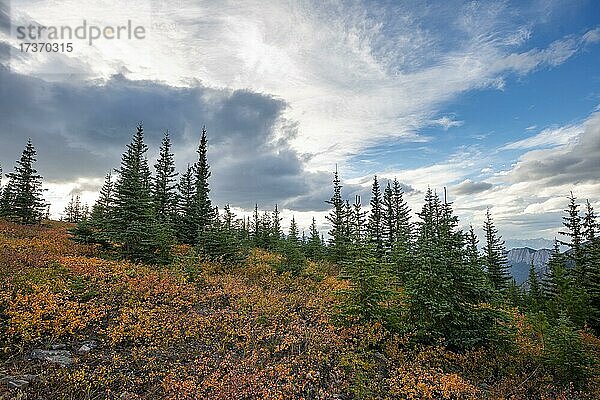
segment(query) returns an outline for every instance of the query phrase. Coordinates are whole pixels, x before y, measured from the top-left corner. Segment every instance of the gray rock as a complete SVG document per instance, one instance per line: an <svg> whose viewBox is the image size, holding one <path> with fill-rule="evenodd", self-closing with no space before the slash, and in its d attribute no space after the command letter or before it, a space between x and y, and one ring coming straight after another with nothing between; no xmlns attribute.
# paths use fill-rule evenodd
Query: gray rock
<svg viewBox="0 0 600 400"><path fill-rule="evenodd" d="M97 342L93 340L88 341L84 342L83 343L78 350L77 353L81 355L89 352L97 347Z"/></svg>
<svg viewBox="0 0 600 400"><path fill-rule="evenodd" d="M72 364L71 353L67 350L50 350L34 349L31 354L30 359L36 359L54 363L58 364L63 367L69 366Z"/></svg>
<svg viewBox="0 0 600 400"><path fill-rule="evenodd" d="M50 349L53 350L62 350L66 349L66 345L61 343L57 343L59 344L54 344L50 346Z"/></svg>
<svg viewBox="0 0 600 400"><path fill-rule="evenodd" d="M92 348L86 344L84 344L78 349L77 353L81 355L84 354L85 354L92 350Z"/></svg>

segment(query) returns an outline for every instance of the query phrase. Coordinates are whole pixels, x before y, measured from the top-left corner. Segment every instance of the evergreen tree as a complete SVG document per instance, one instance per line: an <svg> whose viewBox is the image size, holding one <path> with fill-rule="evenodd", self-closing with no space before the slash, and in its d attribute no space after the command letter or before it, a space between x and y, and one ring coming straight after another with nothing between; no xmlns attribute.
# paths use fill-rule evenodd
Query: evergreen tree
<svg viewBox="0 0 600 400"><path fill-rule="evenodd" d="M471 225L466 237L467 242L466 247L466 253L469 264L474 267L481 268L482 264L481 257L478 248L478 239L474 232L474 230Z"/></svg>
<svg viewBox="0 0 600 400"><path fill-rule="evenodd" d="M355 201L352 206L351 213L351 221L352 225L351 234L351 242L353 246L358 246L363 244L366 235L365 228L365 221L367 213L362 210L361 198L359 194L355 196Z"/></svg>
<svg viewBox="0 0 600 400"><path fill-rule="evenodd" d="M97 200L92 208L91 217L92 222L100 229L104 230L108 230L108 225L109 217L114 206L114 185L112 179L112 173L109 171L102 186Z"/></svg>
<svg viewBox="0 0 600 400"><path fill-rule="evenodd" d="M284 259L282 265L282 271L289 271L296 275L302 271L306 262L304 255L302 253L298 227L294 217L292 217L287 238L285 242L284 255Z"/></svg>
<svg viewBox="0 0 600 400"><path fill-rule="evenodd" d="M484 223L484 230L486 238L486 242L483 251L483 262L490 280L494 288L502 292L506 290L511 279L509 269L504 243L501 239L493 222L489 207L486 212L486 219Z"/></svg>
<svg viewBox="0 0 600 400"><path fill-rule="evenodd" d="M155 166L156 175L152 187L152 198L154 210L158 221L165 224L171 225L175 223L177 208L177 190L174 156L171 152L171 143L169 133L170 132L166 131L162 140L159 151L159 156Z"/></svg>
<svg viewBox="0 0 600 400"><path fill-rule="evenodd" d="M543 302L542 289L539 280L538 275L535 269L535 266L532 259L529 271L527 282L528 289L527 296L527 305L529 310L535 312L541 311L543 307Z"/></svg>
<svg viewBox="0 0 600 400"><path fill-rule="evenodd" d="M76 195L77 196L72 196L64 211L65 216L64 217L67 222L74 223L78 223L86 219L87 219L85 208L81 203L80 196Z"/></svg>
<svg viewBox="0 0 600 400"><path fill-rule="evenodd" d="M563 217L563 224L566 229L558 233L570 239L567 241L561 241L561 243L569 247L568 257L574 263L573 274L575 279L574 283L585 290L588 282L585 259L584 247L583 245L584 239L582 221L579 212L579 206L576 202L576 198L571 191L569 198L569 202L568 207L565 211L567 215Z"/></svg>
<svg viewBox="0 0 600 400"><path fill-rule="evenodd" d="M587 304L588 301L586 293L580 288L573 284L572 279L567 268L567 259L565 255L560 252L559 241L555 240L554 246L550 256L547 268L547 272L542 282L542 289L546 304L546 310L550 318L554 319L558 318L561 313L565 313L574 322L578 324L583 324L588 317L589 310Z"/></svg>
<svg viewBox="0 0 600 400"><path fill-rule="evenodd" d="M412 263L412 226L410 220L410 210L406 202L403 197L403 191L397 179L394 179L392 189L393 212L396 224L394 242L392 250L392 259L396 271L395 276L402 283L403 276L410 267Z"/></svg>
<svg viewBox="0 0 600 400"><path fill-rule="evenodd" d="M516 282L515 279L511 279L506 290L506 294L505 294L508 304L509 304L515 307L521 308L524 304L523 299L523 294L520 287Z"/></svg>
<svg viewBox="0 0 600 400"><path fill-rule="evenodd" d="M388 325L394 325L397 318L398 309L388 307L394 296L387 282L387 276L380 266L370 243L360 243L352 246L352 251L351 261L345 262L339 278L349 280L349 288L338 291L341 301L338 317L344 323L351 323L366 324L378 322Z"/></svg>
<svg viewBox="0 0 600 400"><path fill-rule="evenodd" d="M106 175L104 183L100 191L99 196L92 208L91 214L82 221L79 222L77 226L69 231L73 236L73 240L79 243L90 244L100 244L105 251L111 247L110 238L111 218L114 205L114 186L110 170ZM87 206L84 214L88 215Z"/></svg>
<svg viewBox="0 0 600 400"><path fill-rule="evenodd" d="M197 229L194 216L196 210L195 203L194 167L188 165L186 170L181 176L178 186L179 196L178 208L179 210L179 221L177 233L180 241L187 244L192 244L196 241Z"/></svg>
<svg viewBox="0 0 600 400"><path fill-rule="evenodd" d="M590 323L596 332L600 332L600 239L597 235L597 231L598 227L594 210L588 199L586 202L586 212L583 219L583 233L585 241L584 252L584 261L586 265L585 269L587 274L585 288L589 301L590 313Z"/></svg>
<svg viewBox="0 0 600 400"><path fill-rule="evenodd" d="M46 206L42 194L42 178L34 167L36 152L30 139L28 141L20 159L17 161L13 172L6 175L10 182L4 188L0 202L0 208L1 216L14 220L22 224L35 224L41 221Z"/></svg>
<svg viewBox="0 0 600 400"><path fill-rule="evenodd" d="M393 192L389 180L384 191L382 203L382 231L383 245L386 255L390 255L393 249L397 239L397 234L396 230L398 225L396 221L396 215L394 206Z"/></svg>
<svg viewBox="0 0 600 400"><path fill-rule="evenodd" d="M382 196L377 176L374 176L370 204L371 208L367 225L367 233L370 241L373 245L376 253L375 252L377 258L381 258L383 255L384 246L383 239L383 204Z"/></svg>
<svg viewBox="0 0 600 400"><path fill-rule="evenodd" d="M334 172L333 187L334 190L331 199L327 203L331 205L332 207L331 213L325 217L331 223L331 228L329 232L330 237L329 242L330 253L333 261L338 262L345 260L347 256L347 238L345 235L345 208L341 193L342 188L336 166L336 171Z"/></svg>
<svg viewBox="0 0 600 400"><path fill-rule="evenodd" d="M452 214L451 204L446 201L442 204L438 196L428 189L425 198L425 204L419 214L418 233L415 245L415 261L406 274L406 316L408 325L414 329L418 342L433 343L442 338L448 346L462 349L476 346L490 340L496 316L495 313L479 306L480 302L488 302L491 297L491 288L480 268L471 265L465 251L465 236L458 228L458 218Z"/></svg>
<svg viewBox="0 0 600 400"><path fill-rule="evenodd" d="M254 244L257 247L261 247L261 222L257 204L255 204L254 212L253 213L252 218L252 222L250 226L252 227L252 236Z"/></svg>
<svg viewBox="0 0 600 400"><path fill-rule="evenodd" d="M291 222L290 224L288 236L287 238L290 243L298 244L299 242L299 232L297 224L294 217L292 216Z"/></svg>
<svg viewBox="0 0 600 400"><path fill-rule="evenodd" d="M317 228L316 221L313 216L309 231L309 235L307 244L306 249L306 253L307 257L311 259L316 260L320 259L323 255L323 249L319 232Z"/></svg>
<svg viewBox="0 0 600 400"><path fill-rule="evenodd" d="M272 215L272 221L271 234L273 238L273 247L277 249L279 242L283 236L281 225L281 221L282 219L279 212L277 203L274 208Z"/></svg>
<svg viewBox="0 0 600 400"><path fill-rule="evenodd" d="M198 156L198 160L195 166L195 195L194 199L195 207L193 221L197 228L198 238L202 235L202 233L212 222L214 214L209 195L210 190L208 181L211 174L209 170L209 166L207 156L208 146L206 130L203 126L199 148L197 149Z"/></svg>
<svg viewBox="0 0 600 400"><path fill-rule="evenodd" d="M170 244L164 232L154 219L152 200L150 190L150 173L146 156L147 148L144 142L143 126L139 124L131 142L122 157L121 165L118 171L119 177L115 185L114 207L111 217L111 230L109 234L112 240L119 243L122 254L134 261L143 262L163 262L169 258Z"/></svg>

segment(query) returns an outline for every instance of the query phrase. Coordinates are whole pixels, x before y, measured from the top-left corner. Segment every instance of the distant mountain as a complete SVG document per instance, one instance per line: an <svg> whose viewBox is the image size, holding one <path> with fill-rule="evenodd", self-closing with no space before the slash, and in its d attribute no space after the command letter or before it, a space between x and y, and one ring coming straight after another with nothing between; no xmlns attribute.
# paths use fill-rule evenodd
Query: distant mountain
<svg viewBox="0 0 600 400"><path fill-rule="evenodd" d="M525 247L536 250L543 249L553 248L555 242L552 240L541 238L535 238L533 239L505 239L505 246L510 249L515 248L521 248ZM565 248L560 250L567 250Z"/></svg>
<svg viewBox="0 0 600 400"><path fill-rule="evenodd" d="M526 281L528 276L531 263L533 261L536 271L540 277L545 273L549 258L551 253L551 249L544 248L537 250L527 247L523 247L519 248L514 248L508 251L507 256L508 262L511 267L510 272L518 284L520 284Z"/></svg>

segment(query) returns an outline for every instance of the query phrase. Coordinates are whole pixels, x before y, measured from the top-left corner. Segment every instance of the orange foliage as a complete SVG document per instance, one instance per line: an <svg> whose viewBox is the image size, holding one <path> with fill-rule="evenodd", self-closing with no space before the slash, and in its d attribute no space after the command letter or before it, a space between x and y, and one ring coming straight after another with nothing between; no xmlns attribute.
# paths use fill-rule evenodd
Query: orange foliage
<svg viewBox="0 0 600 400"><path fill-rule="evenodd" d="M71 398L176 399L314 399L357 398L403 399L569 398L571 392L553 387L550 378L538 366L542 340L524 317L512 310L516 333L513 350L502 353L481 349L461 354L452 353L439 345L410 350L406 338L393 336L380 325L345 327L334 326L330 318L336 306L335 292L348 284L336 278L335 267L311 263L300 277L275 272L282 257L260 250L253 251L245 265L233 268L198 260L186 245L176 247L177 259L171 266L155 267L98 258L93 247L79 245L69 240L68 224L52 223L48 226L24 227L0 221L0 353L7 375L37 374L40 378L20 390L22 398L37 399ZM44 348L55 342L63 342L73 354L73 366L64 368L28 361L24 356L34 348ZM86 354L75 353L82 341L96 339L98 347ZM592 334L584 333L584 341L592 351L600 352L600 343ZM0 388L0 399L13 399L17 393L3 384ZM578 394L579 398L594 398L594 394Z"/></svg>

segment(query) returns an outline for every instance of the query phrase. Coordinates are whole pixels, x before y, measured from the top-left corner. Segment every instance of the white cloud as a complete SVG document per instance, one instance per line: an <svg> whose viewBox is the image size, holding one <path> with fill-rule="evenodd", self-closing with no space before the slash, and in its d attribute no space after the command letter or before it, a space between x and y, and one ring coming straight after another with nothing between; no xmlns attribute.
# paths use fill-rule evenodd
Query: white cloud
<svg viewBox="0 0 600 400"><path fill-rule="evenodd" d="M202 4L181 0L176 7L160 1L138 0L133 6L123 7L118 2L32 2L13 5L14 13L47 23L80 23L82 14L71 10L84 10L93 23L114 25L130 19L148 26L148 39L141 41L99 41L97 46L78 45L77 58L91 69L92 76L103 77L127 69L129 78L159 80L181 85L196 79L209 86L251 89L279 96L290 104L286 117L299 123L299 134L293 144L298 150L315 155L307 166L312 169L331 168L336 161L342 164L347 156L384 139L423 140L416 134L420 128L429 124L441 105L466 91L483 87L503 88L505 75L513 72L524 74L543 66L555 66L567 60L584 44L596 42L597 28L579 37L567 37L556 41L547 47L523 52L510 52L528 42L532 28L511 22L512 12L505 3L457 5L451 4L430 10L448 22L448 28L454 30L452 35L424 28L425 12L402 5L377 6L354 1L332 5L306 1L295 3L249 1L233 6L219 2ZM445 129L461 124L447 116L435 121ZM29 62L19 67L34 74L41 64Z"/></svg>
<svg viewBox="0 0 600 400"><path fill-rule="evenodd" d="M563 145L571 143L572 145L576 138L580 135L583 130L583 124L576 124L560 127L548 128L535 135L525 139L510 143L502 147L501 150L530 149L530 148L539 147ZM531 130L528 127L527 130Z"/></svg>

